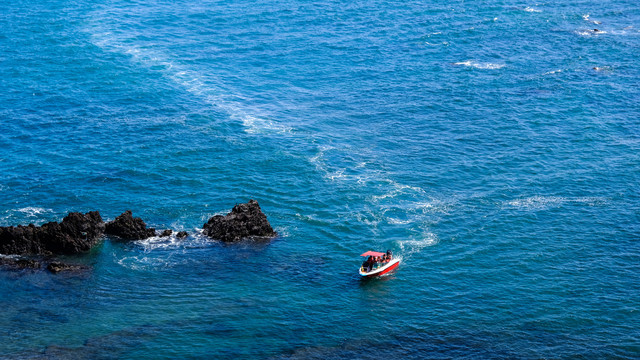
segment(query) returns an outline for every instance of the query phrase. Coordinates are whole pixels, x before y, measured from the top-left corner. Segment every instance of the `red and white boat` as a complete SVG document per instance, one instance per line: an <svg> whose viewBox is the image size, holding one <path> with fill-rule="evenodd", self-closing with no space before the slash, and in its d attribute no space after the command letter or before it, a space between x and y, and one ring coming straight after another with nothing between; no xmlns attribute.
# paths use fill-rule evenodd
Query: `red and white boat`
<svg viewBox="0 0 640 360"><path fill-rule="evenodd" d="M383 275L388 273L392 271L398 267L401 260L397 258L393 258L387 262L378 263L378 266L374 266L369 269L367 269L363 266L360 267L359 274L363 277L375 277ZM386 254L381 252L368 251L360 255L366 257L370 256L377 257L381 257Z"/></svg>

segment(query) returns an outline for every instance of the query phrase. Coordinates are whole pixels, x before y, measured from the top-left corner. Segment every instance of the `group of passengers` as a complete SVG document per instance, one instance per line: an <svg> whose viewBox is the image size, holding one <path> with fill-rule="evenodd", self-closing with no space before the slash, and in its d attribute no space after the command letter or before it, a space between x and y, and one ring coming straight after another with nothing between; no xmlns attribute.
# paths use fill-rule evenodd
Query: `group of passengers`
<svg viewBox="0 0 640 360"><path fill-rule="evenodd" d="M364 261L362 265L363 269L369 272L387 264L392 258L392 254L391 250L387 250L387 252L381 256L370 256Z"/></svg>

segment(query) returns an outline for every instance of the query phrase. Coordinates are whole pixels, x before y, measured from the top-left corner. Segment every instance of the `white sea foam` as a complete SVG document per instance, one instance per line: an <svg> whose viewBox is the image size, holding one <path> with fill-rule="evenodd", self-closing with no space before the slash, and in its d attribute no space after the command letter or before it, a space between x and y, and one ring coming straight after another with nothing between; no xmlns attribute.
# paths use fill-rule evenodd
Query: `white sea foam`
<svg viewBox="0 0 640 360"><path fill-rule="evenodd" d="M591 206L595 206L600 205L606 202L606 199L599 197L574 197L548 196L541 196L535 196L524 198L519 198L506 202L505 206L513 207L525 210L544 210L562 206L569 203L580 204Z"/></svg>
<svg viewBox="0 0 640 360"><path fill-rule="evenodd" d="M479 69L488 69L492 70L499 69L505 67L505 64L500 64L485 62L477 62L469 60L468 61L456 62L454 65L471 67Z"/></svg>
<svg viewBox="0 0 640 360"><path fill-rule="evenodd" d="M607 31L592 29L585 29L583 30L577 30L575 33L581 36L595 36L603 34L607 34Z"/></svg>
<svg viewBox="0 0 640 360"><path fill-rule="evenodd" d="M538 13L542 12L541 10L531 7L528 6L524 8L524 11L529 12L533 12Z"/></svg>
<svg viewBox="0 0 640 360"><path fill-rule="evenodd" d="M349 175L345 174L346 168L332 167L327 164L326 153L331 151L335 151L336 147L324 145L318 148L318 152L313 156L309 158L309 162L322 174L323 178L333 181L340 180L353 180L357 182L363 178L357 175Z"/></svg>
<svg viewBox="0 0 640 360"><path fill-rule="evenodd" d="M248 115L242 118L242 122L246 129L245 131L252 134L268 132L283 133L288 133L294 130L290 127L278 124L273 121Z"/></svg>
<svg viewBox="0 0 640 360"><path fill-rule="evenodd" d="M601 72L612 72L613 70L613 68L609 66L603 66L599 67L594 67L593 70Z"/></svg>
<svg viewBox="0 0 640 360"><path fill-rule="evenodd" d="M39 207L24 207L26 208L17 209L16 211L21 213L29 217L35 217L40 215L44 213L52 211L51 209L47 209Z"/></svg>
<svg viewBox="0 0 640 360"><path fill-rule="evenodd" d="M375 195L372 197L373 201L378 202L385 199L390 198L394 198L399 196L403 194L413 194L424 195L425 191L419 187L406 185L398 183L392 180L383 180L389 185L385 187L389 190L384 193L379 195Z"/></svg>
<svg viewBox="0 0 640 360"><path fill-rule="evenodd" d="M174 233L170 236L162 237L156 236L142 240L135 241L135 244L141 246L147 252L157 249L175 248L181 244L181 240L176 237Z"/></svg>
<svg viewBox="0 0 640 360"><path fill-rule="evenodd" d="M563 72L563 69L556 69L558 70L554 70L546 72L542 74L543 76L547 75L551 75Z"/></svg>
<svg viewBox="0 0 640 360"><path fill-rule="evenodd" d="M583 20L588 21L594 24L598 24L597 25L601 24L601 21L593 20L590 19L590 14L586 14L582 16Z"/></svg>
<svg viewBox="0 0 640 360"><path fill-rule="evenodd" d="M421 238L415 239L401 240L397 242L400 252L403 257L410 258L413 254L421 252L424 248L436 245L440 241L436 234L429 232L425 232Z"/></svg>
<svg viewBox="0 0 640 360"><path fill-rule="evenodd" d="M177 265L177 263L168 259L155 256L135 255L130 256L124 256L118 259L117 263L125 268L132 270L142 271L151 270L156 270L160 269L167 268Z"/></svg>

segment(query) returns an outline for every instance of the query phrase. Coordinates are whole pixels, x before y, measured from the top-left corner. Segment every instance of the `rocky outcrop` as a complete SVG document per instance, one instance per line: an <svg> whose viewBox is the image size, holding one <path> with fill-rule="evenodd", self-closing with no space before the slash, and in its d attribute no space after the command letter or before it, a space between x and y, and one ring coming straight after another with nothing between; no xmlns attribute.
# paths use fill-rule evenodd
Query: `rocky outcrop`
<svg viewBox="0 0 640 360"><path fill-rule="evenodd" d="M209 219L207 223L203 225L204 234L212 238L226 242L232 242L244 239L252 239L273 237L277 235L272 228L267 219L266 215L262 212L258 202L251 199L248 203L239 204L235 206L230 213L225 216L217 215Z"/></svg>
<svg viewBox="0 0 640 360"><path fill-rule="evenodd" d="M142 240L156 235L154 228L147 228L145 222L139 217L133 218L131 210L127 210L123 214L119 215L116 219L106 224L105 234L110 235L114 235L124 240Z"/></svg>
<svg viewBox="0 0 640 360"><path fill-rule="evenodd" d="M27 226L17 225L19 226L0 227L0 253L4 254L33 255L74 254L87 251L98 242L105 230L105 225L99 213L95 211L84 214L75 212L67 214L61 223L51 222L38 226L31 224Z"/></svg>
<svg viewBox="0 0 640 360"><path fill-rule="evenodd" d="M139 217L133 217L131 210L127 210L112 221L105 224L98 211L94 211L83 214L76 212L69 213L60 223L51 222L38 226L31 224L27 226L20 225L16 226L0 227L0 254L10 255L44 256L74 254L88 251L97 244L104 234L116 236L124 240L140 240L156 236L155 228L148 228L145 222ZM247 203L237 204L227 216L218 215L213 217L203 226L204 234L212 238L226 242L232 242L244 239L268 238L277 236L256 200L251 200ZM31 263L23 261L3 260L0 265L4 263L17 267L36 267L35 263ZM168 228L159 235L163 237L171 236L174 232ZM181 239L187 237L189 233L181 231L176 234L176 238Z"/></svg>

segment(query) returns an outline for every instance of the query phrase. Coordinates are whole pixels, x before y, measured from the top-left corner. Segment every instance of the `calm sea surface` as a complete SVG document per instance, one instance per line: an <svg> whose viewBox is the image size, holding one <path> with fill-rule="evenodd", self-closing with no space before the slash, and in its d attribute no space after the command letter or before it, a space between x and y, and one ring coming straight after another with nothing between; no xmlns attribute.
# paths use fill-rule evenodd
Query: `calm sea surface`
<svg viewBox="0 0 640 360"><path fill-rule="evenodd" d="M107 239L88 254L66 260L91 266L89 272L52 274L45 271L0 271L0 358L95 359L236 359L615 358L640 359L640 9L636 0L530 2L514 1L314 1L108 0L104 1L17 0L0 3L0 226L60 221L68 212L98 210L108 221L129 208L153 227L190 231L186 240L156 238L125 244ZM199 235L205 220L250 199L257 199L280 236L269 244L224 245ZM361 281L357 274L360 252L392 249L403 261L398 272L380 280Z"/></svg>

